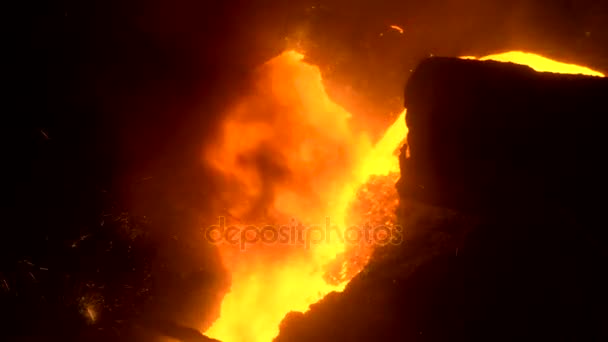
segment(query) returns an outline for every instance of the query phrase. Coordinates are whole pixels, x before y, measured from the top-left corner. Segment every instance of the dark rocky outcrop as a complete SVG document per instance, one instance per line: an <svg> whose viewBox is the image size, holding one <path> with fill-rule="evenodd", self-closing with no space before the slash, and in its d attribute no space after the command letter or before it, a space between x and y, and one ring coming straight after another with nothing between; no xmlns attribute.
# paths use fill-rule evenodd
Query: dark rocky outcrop
<svg viewBox="0 0 608 342"><path fill-rule="evenodd" d="M430 58L421 63L410 79L405 92L405 104L408 109L407 122L410 132L407 139L412 153L409 160L402 159L403 181L400 186L404 196L439 205L479 211L502 206L538 205L542 203L558 204L569 207L596 194L594 184L598 179L605 143L599 122L608 112L604 102L608 91L608 78L534 72L530 67L508 63L486 62L448 58Z"/></svg>
<svg viewBox="0 0 608 342"><path fill-rule="evenodd" d="M277 341L503 341L525 340L598 341L608 338L608 323L605 266L608 259L605 246L607 241L601 211L601 168L605 147L600 120L607 111L602 97L608 93L608 80L591 77L537 73L527 67L510 64L441 58L432 58L423 62L412 76L406 88L409 158L402 157L402 178L397 186L402 200L398 215L407 235L403 244L378 249L367 268L353 280L342 294L331 294L304 314L289 314L283 322Z"/></svg>

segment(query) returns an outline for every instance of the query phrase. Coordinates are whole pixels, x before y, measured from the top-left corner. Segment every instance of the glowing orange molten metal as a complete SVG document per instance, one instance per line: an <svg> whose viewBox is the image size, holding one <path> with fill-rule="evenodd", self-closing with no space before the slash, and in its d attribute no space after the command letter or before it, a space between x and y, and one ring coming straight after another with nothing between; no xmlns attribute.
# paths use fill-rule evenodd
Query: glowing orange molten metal
<svg viewBox="0 0 608 342"><path fill-rule="evenodd" d="M399 170L396 151L406 136L405 111L399 115L382 139L374 145L366 134L353 132L349 126L350 113L332 101L325 91L319 69L302 61L302 54L289 51L269 61L260 69L257 89L243 98L228 114L224 124L220 143L207 152L206 160L225 175L228 186L224 197L227 216L237 223L278 225L288 223L292 218L306 226L324 226L328 217L334 230L317 243L306 246L289 243L252 243L244 250L234 245L220 243L219 247L225 267L232 273L232 287L223 300L220 317L205 334L229 342L271 341L277 334L280 322L289 311L304 311L331 291L341 291L354 274L344 274L348 258L343 259L341 267L331 269L328 265L347 250L345 243L339 240L339 235L344 233L348 208L358 189L371 175L386 175Z"/></svg>
<svg viewBox="0 0 608 342"><path fill-rule="evenodd" d="M582 66L555 61L539 55L518 51L512 51L503 53L486 56L478 59L481 60L492 60L502 62L508 62L526 65L539 72L548 72L570 74L579 74L604 77L604 74L601 73ZM477 58L468 56L466 57L460 57L466 59L475 59Z"/></svg>
<svg viewBox="0 0 608 342"><path fill-rule="evenodd" d="M383 177L394 183L399 169L395 153L407 134L404 110L378 142L372 143L366 134L355 132L349 128L350 114L330 99L325 91L319 69L304 62L301 54L289 50L264 64L259 71L257 87L241 99L227 114L218 143L205 152L205 160L225 177L224 191L220 196L229 224L283 225L294 219L306 226L324 226L328 216L335 233L307 246L298 244L290 240L286 243L263 243L256 240L246 245L223 243L218 245L223 262L232 275L232 286L222 303L220 317L205 333L209 336L227 342L269 342L278 334L280 321L291 311L304 311L331 291L341 291L361 267L351 267L345 254L358 252L356 248L347 246L337 238L351 222L349 207L364 184L370 185L363 189L387 189L379 180ZM589 69L557 62L535 55L519 52L511 52L482 58L526 64L539 71L602 75ZM363 203L372 203L374 198L385 198L393 202L394 195L380 196L365 194ZM390 207L381 203L367 213ZM358 205L355 210L363 211Z"/></svg>

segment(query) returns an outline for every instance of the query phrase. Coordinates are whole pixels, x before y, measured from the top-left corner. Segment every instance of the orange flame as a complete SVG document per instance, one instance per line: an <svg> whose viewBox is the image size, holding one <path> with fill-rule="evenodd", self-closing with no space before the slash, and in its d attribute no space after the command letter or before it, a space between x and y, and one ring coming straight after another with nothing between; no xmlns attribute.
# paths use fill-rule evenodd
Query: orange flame
<svg viewBox="0 0 608 342"><path fill-rule="evenodd" d="M395 152L406 136L405 111L400 115L379 142L373 145L366 134L354 132L349 126L350 113L332 101L325 91L319 69L302 61L303 55L289 50L269 61L261 69L257 89L238 103L228 114L223 127L221 142L206 152L206 160L223 174L230 185L224 197L229 216L248 223L281 224L293 218L306 225L324 224L326 216L336 230L334 235L308 248L291 244L251 244L245 251L228 244L220 244L219 248L225 266L232 274L232 286L222 303L220 317L205 334L226 341L270 341L277 335L280 322L289 311L303 311L332 291L341 291L354 274L328 274L330 263L346 250L345 244L338 240L338 236L344 233L349 202L354 198L358 188L372 175L383 175L400 170ZM341 261L343 266L334 271L339 273L345 270L347 261ZM338 279L335 283L327 279Z"/></svg>

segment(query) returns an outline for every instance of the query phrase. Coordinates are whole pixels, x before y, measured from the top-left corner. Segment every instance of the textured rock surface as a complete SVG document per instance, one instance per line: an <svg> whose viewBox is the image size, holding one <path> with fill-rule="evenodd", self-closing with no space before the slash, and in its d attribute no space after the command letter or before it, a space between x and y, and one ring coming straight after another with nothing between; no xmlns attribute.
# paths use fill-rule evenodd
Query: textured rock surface
<svg viewBox="0 0 608 342"><path fill-rule="evenodd" d="M541 202L560 203L568 206L592 194L592 182L597 181L597 170L603 163L601 156L605 146L600 121L607 112L604 102L608 89L608 79L603 78L535 72L528 67L508 63L486 62L448 58L430 58L421 63L409 81L405 93L405 104L408 109L407 121L410 132L408 138L412 158L406 162L402 156L404 179L400 188L405 196L418 198L427 202L465 209L480 209L506 205L537 205Z"/></svg>

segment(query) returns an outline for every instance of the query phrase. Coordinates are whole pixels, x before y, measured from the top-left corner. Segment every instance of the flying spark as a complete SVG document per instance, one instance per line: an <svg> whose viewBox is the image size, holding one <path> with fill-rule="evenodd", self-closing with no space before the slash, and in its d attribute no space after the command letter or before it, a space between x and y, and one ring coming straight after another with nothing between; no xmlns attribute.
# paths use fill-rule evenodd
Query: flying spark
<svg viewBox="0 0 608 342"><path fill-rule="evenodd" d="M396 25L390 25L390 28L397 31L401 34L405 33L404 32L403 28L400 27Z"/></svg>

